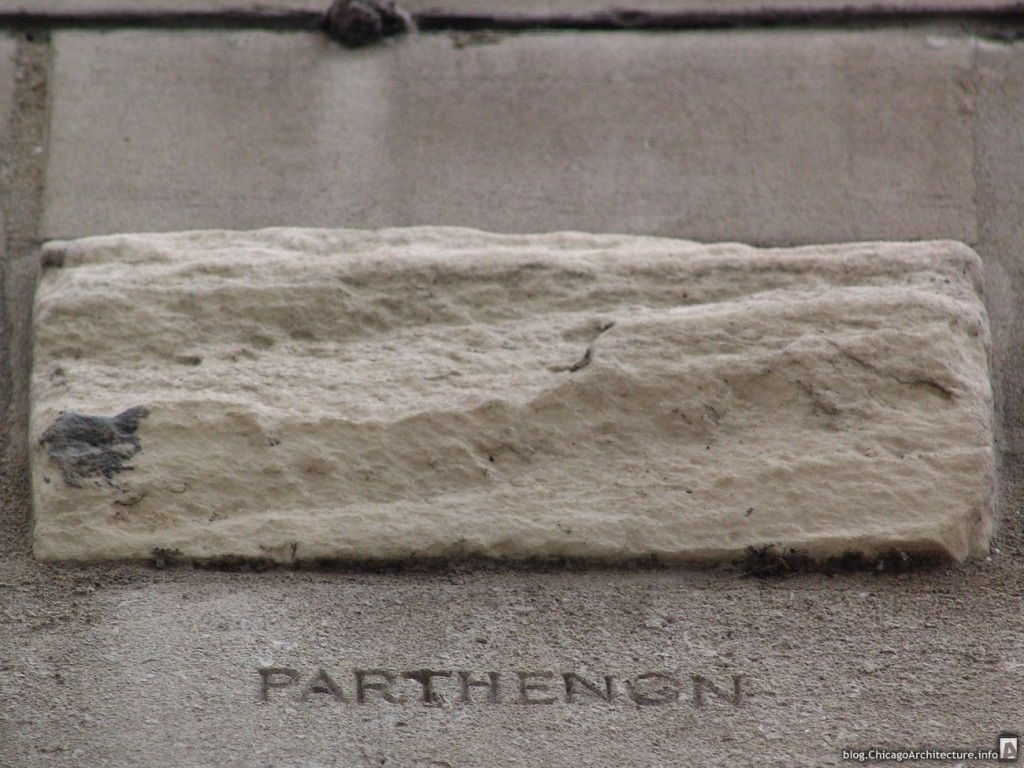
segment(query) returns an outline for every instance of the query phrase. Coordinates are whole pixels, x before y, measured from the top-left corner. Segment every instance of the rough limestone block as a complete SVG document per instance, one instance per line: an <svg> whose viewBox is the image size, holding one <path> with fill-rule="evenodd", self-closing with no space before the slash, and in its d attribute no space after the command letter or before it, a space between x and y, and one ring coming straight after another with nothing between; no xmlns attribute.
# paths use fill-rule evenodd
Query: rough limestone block
<svg viewBox="0 0 1024 768"><path fill-rule="evenodd" d="M442 556L567 557L612 561L651 556L670 562L720 562L769 545L817 559L853 553L871 558L895 552L964 558L987 548L992 465L988 333L978 256L958 242L878 243L768 250L655 238L564 233L513 237L451 227L373 231L285 229L112 236L49 245L36 301L32 417L35 553L46 559L139 558L164 550L199 559L241 556L285 562L325 558L360 561Z"/></svg>

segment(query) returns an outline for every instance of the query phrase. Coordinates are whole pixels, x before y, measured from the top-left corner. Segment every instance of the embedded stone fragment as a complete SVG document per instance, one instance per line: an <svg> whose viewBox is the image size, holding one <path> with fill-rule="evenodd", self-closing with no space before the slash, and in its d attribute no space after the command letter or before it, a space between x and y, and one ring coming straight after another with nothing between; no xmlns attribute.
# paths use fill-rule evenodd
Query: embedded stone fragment
<svg viewBox="0 0 1024 768"><path fill-rule="evenodd" d="M197 559L244 557L286 562L325 559L367 561L466 556L614 561L651 557L674 563L728 561L766 550L818 560L836 556L938 555L959 560L988 549L992 465L988 335L978 256L955 242L873 243L766 250L658 238L581 234L497 235L453 227L370 231L286 229L108 236L48 244L36 302L31 440L36 555L48 559L146 558L157 552Z"/></svg>

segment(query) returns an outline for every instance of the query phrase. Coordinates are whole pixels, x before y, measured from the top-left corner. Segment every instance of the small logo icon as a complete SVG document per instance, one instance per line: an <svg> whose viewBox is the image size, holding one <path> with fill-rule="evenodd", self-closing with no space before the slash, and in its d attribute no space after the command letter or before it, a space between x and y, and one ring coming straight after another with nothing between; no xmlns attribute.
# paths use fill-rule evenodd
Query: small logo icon
<svg viewBox="0 0 1024 768"><path fill-rule="evenodd" d="M1019 746L1020 738L1018 734L1010 733L1000 733L998 737L998 760L1002 762L1016 762L1019 758Z"/></svg>

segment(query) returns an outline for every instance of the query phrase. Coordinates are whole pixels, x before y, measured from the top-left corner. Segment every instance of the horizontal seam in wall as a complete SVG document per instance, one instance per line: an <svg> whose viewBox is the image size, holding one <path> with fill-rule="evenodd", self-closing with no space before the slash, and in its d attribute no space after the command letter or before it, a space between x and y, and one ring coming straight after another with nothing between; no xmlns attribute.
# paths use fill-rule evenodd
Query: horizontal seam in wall
<svg viewBox="0 0 1024 768"><path fill-rule="evenodd" d="M673 10L610 9L586 13L472 13L431 10L411 14L420 31L462 31L485 30L512 31L680 31L710 29L748 29L895 26L942 23L981 24L1003 27L1024 26L1024 2L1012 1L981 5L968 3L954 5L932 2L909 5L895 2L859 6L820 7L802 1L752 7L720 8L712 6ZM319 10L259 8L180 12L172 9L139 9L53 12L0 9L0 28L59 28L252 29L317 31L325 28L325 13Z"/></svg>

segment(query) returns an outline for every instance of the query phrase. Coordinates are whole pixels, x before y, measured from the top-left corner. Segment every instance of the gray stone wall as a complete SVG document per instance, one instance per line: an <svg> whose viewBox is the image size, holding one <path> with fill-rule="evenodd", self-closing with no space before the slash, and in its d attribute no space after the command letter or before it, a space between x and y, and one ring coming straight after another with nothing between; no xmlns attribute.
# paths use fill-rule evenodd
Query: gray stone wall
<svg viewBox="0 0 1024 768"><path fill-rule="evenodd" d="M0 199L3 227L0 405L3 414L0 531L0 766L309 765L839 765L842 747L991 747L999 730L1024 730L1024 630L1021 496L1024 404L1021 293L1024 288L1024 46L966 22L926 21L868 28L663 32L429 33L353 53L313 33L194 29L5 29L0 36ZM396 572L196 570L185 566L53 566L32 561L25 444L30 310L39 244L45 239L117 231L278 225L367 226L456 223L511 232L567 228L748 241L760 245L941 237L966 241L983 257L994 345L1000 533L991 560L911 573L798 574L765 580L734 572L469 566ZM478 685L464 701L460 672L487 683L498 674L501 695L493 705ZM564 676L578 675L601 691L610 676L613 700L574 689ZM422 669L450 673L431 682L437 701L425 704ZM91 6L84 1L46 4L61 12ZM266 679L265 667L293 670ZM0 13L27 5L3 2Z"/></svg>

